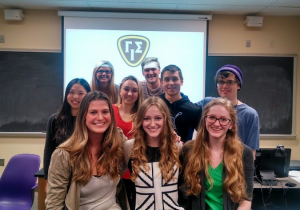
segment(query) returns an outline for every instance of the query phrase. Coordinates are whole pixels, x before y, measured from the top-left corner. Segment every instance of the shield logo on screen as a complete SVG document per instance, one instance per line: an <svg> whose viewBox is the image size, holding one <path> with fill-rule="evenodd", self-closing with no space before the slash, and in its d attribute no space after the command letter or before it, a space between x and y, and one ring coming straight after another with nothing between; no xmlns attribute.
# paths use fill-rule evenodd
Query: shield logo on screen
<svg viewBox="0 0 300 210"><path fill-rule="evenodd" d="M150 47L150 43L149 39L143 36L135 35L127 35L119 38L117 42L118 49L119 51L121 56L127 65L134 67L138 66L143 60L146 56L148 52Z"/></svg>

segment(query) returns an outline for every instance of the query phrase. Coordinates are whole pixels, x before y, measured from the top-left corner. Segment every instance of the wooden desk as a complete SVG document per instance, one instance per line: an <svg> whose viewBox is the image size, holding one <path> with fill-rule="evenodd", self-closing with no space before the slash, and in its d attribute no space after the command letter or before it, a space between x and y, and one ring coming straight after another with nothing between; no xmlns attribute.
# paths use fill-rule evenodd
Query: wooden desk
<svg viewBox="0 0 300 210"><path fill-rule="evenodd" d="M286 188L290 188L288 189L295 188L300 189L300 183L289 177L284 177L286 178L276 178L276 180L278 180L277 186L272 186L273 187L271 188L280 188L278 189ZM256 181L254 181L254 188L270 188L271 186L265 185L263 185ZM291 182L296 184L296 186L294 187L288 187L284 185L288 182Z"/></svg>
<svg viewBox="0 0 300 210"><path fill-rule="evenodd" d="M252 205L252 210L282 210L286 209L293 210L300 209L300 204L299 200L300 194L300 183L296 181L289 177L283 178L277 178L278 182L277 186L270 186L262 185L254 180L254 185ZM296 187L289 187L285 185L288 181L296 184Z"/></svg>
<svg viewBox="0 0 300 210"><path fill-rule="evenodd" d="M44 170L42 167L42 169L38 171L35 175L35 177L38 177L38 210L44 210L46 209L45 204L46 192L45 194L46 180L44 178Z"/></svg>

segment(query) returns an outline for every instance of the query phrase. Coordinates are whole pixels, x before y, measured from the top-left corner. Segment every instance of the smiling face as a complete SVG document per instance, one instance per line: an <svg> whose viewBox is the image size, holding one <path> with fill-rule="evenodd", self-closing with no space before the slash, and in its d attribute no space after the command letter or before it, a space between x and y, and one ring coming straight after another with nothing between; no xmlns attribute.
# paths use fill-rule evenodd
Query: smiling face
<svg viewBox="0 0 300 210"><path fill-rule="evenodd" d="M76 115L77 112L80 106L81 102L83 98L87 93L86 89L81 85L77 83L71 87L71 88L67 96L67 101L71 107L71 111L72 115Z"/></svg>
<svg viewBox="0 0 300 210"><path fill-rule="evenodd" d="M98 70L97 68L96 76L97 80L101 83L108 83L111 79L112 75L112 71L111 68L110 68L106 66L101 66Z"/></svg>
<svg viewBox="0 0 300 210"><path fill-rule="evenodd" d="M95 100L91 102L90 102L88 110L86 117L86 125L88 129L89 137L90 135L95 136L102 137L104 133L110 125L111 121L111 114L107 102L103 100Z"/></svg>
<svg viewBox="0 0 300 210"><path fill-rule="evenodd" d="M230 100L236 100L237 98L237 92L240 88L240 87L236 81L236 76L233 74L231 72L227 78L221 77L223 76L218 76L218 80L216 81L221 81L226 82L231 81L235 82L231 84L230 85L226 83L222 85L217 85L218 92L219 94L222 98L226 98Z"/></svg>
<svg viewBox="0 0 300 210"><path fill-rule="evenodd" d="M173 73L170 71L165 71L162 76L162 85L165 91L166 95L169 95L167 96L172 97L177 98L175 97L180 97L180 89L183 84L183 82L180 78L179 73L178 71L174 71Z"/></svg>
<svg viewBox="0 0 300 210"><path fill-rule="evenodd" d="M122 85L120 89L120 95L122 102L122 103L132 105L135 103L139 96L138 89L138 85L135 81L128 79Z"/></svg>
<svg viewBox="0 0 300 210"><path fill-rule="evenodd" d="M220 119L218 120L217 120L213 123L208 122L208 120L206 120L206 128L209 134L209 139L211 139L224 140L226 136L227 131L232 128L232 122L230 121L228 125L221 125L219 120L224 121L227 119L231 120L229 111L224 106L220 105L215 105L210 108L206 116L209 117L214 117Z"/></svg>
<svg viewBox="0 0 300 210"><path fill-rule="evenodd" d="M142 126L143 126L143 130L146 132L147 136L147 141L156 141L156 142L160 141L160 135L164 126L164 119L163 115L159 109L158 106L154 105L151 105L145 113Z"/></svg>
<svg viewBox="0 0 300 210"><path fill-rule="evenodd" d="M151 62L147 64L146 64L143 69L143 75L145 78L148 84L149 83L153 85L160 82L159 80L160 68L158 66L157 62Z"/></svg>

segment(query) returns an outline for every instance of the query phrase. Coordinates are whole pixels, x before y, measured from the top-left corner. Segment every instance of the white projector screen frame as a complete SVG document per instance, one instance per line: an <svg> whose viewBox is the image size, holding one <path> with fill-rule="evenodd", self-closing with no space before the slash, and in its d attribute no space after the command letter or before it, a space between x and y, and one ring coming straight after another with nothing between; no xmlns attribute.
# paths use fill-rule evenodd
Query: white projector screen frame
<svg viewBox="0 0 300 210"><path fill-rule="evenodd" d="M108 60L113 64L115 71L115 83L119 84L124 77L130 75L135 75L140 81L145 80L142 74L141 66L132 67L126 64L119 51L117 45L118 38L128 35L135 35L147 37L150 43L149 50L146 57L157 57L161 66L161 70L166 66L170 64L176 64L182 71L184 80L181 92L188 96L192 102L196 102L204 98L205 76L205 66L207 38L207 21L203 20L177 20L141 19L99 18L77 17L63 17L63 26L64 66L64 88L71 79L78 77L83 78L91 82L93 70L96 64L102 60Z"/></svg>

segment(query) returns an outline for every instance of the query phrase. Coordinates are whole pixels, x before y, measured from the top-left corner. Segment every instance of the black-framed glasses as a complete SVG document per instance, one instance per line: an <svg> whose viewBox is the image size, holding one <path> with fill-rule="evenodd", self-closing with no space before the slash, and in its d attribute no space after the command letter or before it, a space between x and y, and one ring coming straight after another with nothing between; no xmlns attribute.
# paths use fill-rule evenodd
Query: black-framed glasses
<svg viewBox="0 0 300 210"><path fill-rule="evenodd" d="M205 116L206 123L207 122L213 124L218 120L221 125L226 126L232 121L232 120L225 118L221 117L223 118L217 118L214 116L210 116L209 115Z"/></svg>
<svg viewBox="0 0 300 210"><path fill-rule="evenodd" d="M221 80L219 81L217 81L217 85L220 86L224 86L226 83L229 87L230 86L234 84L238 82L231 80L226 81L226 82Z"/></svg>
<svg viewBox="0 0 300 210"><path fill-rule="evenodd" d="M97 70L97 73L103 74L103 73L107 74L111 74L113 72L110 70Z"/></svg>

